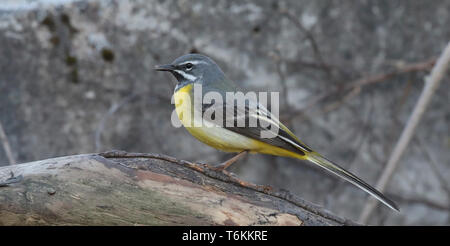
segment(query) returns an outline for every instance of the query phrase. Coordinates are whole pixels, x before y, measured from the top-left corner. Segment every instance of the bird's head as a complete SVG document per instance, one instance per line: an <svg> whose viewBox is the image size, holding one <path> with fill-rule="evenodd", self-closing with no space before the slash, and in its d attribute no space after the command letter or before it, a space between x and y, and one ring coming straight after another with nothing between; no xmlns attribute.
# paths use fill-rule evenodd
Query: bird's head
<svg viewBox="0 0 450 246"><path fill-rule="evenodd" d="M176 89L180 88L188 84L193 83L198 83L202 84L209 83L215 83L213 82L224 80L225 76L221 69L219 67L213 60L206 56L199 54L188 54L180 57L174 60L171 64L163 65L157 65L154 70L161 71L167 71L173 74L177 78L178 82Z"/></svg>

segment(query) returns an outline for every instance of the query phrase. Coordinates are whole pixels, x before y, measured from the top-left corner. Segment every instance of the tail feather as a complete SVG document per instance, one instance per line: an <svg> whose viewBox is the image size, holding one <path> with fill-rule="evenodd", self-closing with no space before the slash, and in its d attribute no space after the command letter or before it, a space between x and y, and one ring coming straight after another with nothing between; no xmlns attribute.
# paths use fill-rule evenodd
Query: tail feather
<svg viewBox="0 0 450 246"><path fill-rule="evenodd" d="M314 152L307 155L307 159L317 165L325 169L342 178L358 187L374 197L384 204L390 208L394 210L399 211L398 206L391 200L386 197L380 192L362 180L351 173L347 171L338 165L328 160L322 156Z"/></svg>

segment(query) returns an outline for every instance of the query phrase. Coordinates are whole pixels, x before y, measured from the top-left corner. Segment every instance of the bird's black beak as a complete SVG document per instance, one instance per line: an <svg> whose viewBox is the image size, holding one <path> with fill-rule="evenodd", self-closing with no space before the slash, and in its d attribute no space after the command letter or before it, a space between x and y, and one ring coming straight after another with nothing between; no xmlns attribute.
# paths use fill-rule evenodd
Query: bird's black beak
<svg viewBox="0 0 450 246"><path fill-rule="evenodd" d="M173 71L175 68L175 66L171 64L168 64L164 65L156 65L154 69L158 71Z"/></svg>

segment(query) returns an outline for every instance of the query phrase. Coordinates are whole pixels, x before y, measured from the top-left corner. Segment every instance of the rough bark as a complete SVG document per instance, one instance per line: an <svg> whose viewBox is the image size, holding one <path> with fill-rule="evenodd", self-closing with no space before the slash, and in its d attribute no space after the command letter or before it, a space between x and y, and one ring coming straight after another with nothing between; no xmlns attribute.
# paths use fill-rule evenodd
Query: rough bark
<svg viewBox="0 0 450 246"><path fill-rule="evenodd" d="M69 156L9 166L0 168L0 225L353 225L353 222L340 218L285 191L277 191L273 189L244 182L234 177L211 169L203 164L196 164L157 154L128 153L120 151L112 151L106 153Z"/></svg>

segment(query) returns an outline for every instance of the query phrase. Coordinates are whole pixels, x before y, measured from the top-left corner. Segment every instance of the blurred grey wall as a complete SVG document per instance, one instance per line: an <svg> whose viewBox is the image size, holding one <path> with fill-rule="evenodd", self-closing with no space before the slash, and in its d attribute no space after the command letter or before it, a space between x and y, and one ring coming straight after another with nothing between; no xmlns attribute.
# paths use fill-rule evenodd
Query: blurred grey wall
<svg viewBox="0 0 450 246"><path fill-rule="evenodd" d="M175 128L169 123L174 106L169 102L176 82L170 75L153 71L154 65L173 61L176 57L191 52L203 53L211 57L220 65L227 75L242 87L259 91L279 91L282 105L280 115L298 136L315 149L358 175L371 184L375 184L400 133L422 89L424 76L430 73L427 69L391 76L381 82L365 86L352 92L344 91L334 93L315 104L311 104L317 97L331 91L335 91L356 80L395 71L408 64L425 62L438 56L450 38L450 1L143 1L41 1L0 1L0 121L9 140L14 156L19 163L65 155L120 149L132 152L147 152L162 153L186 160L216 163L231 157L198 142L182 128ZM398 214L380 206L371 218L370 224L393 225L450 225L450 142L449 79L447 75L435 96L387 189L387 194L399 203L402 212ZM288 190L341 216L356 220L367 198L365 193L298 160L259 155L251 155L231 168L243 179ZM0 166L9 164L4 149L0 147Z"/></svg>

